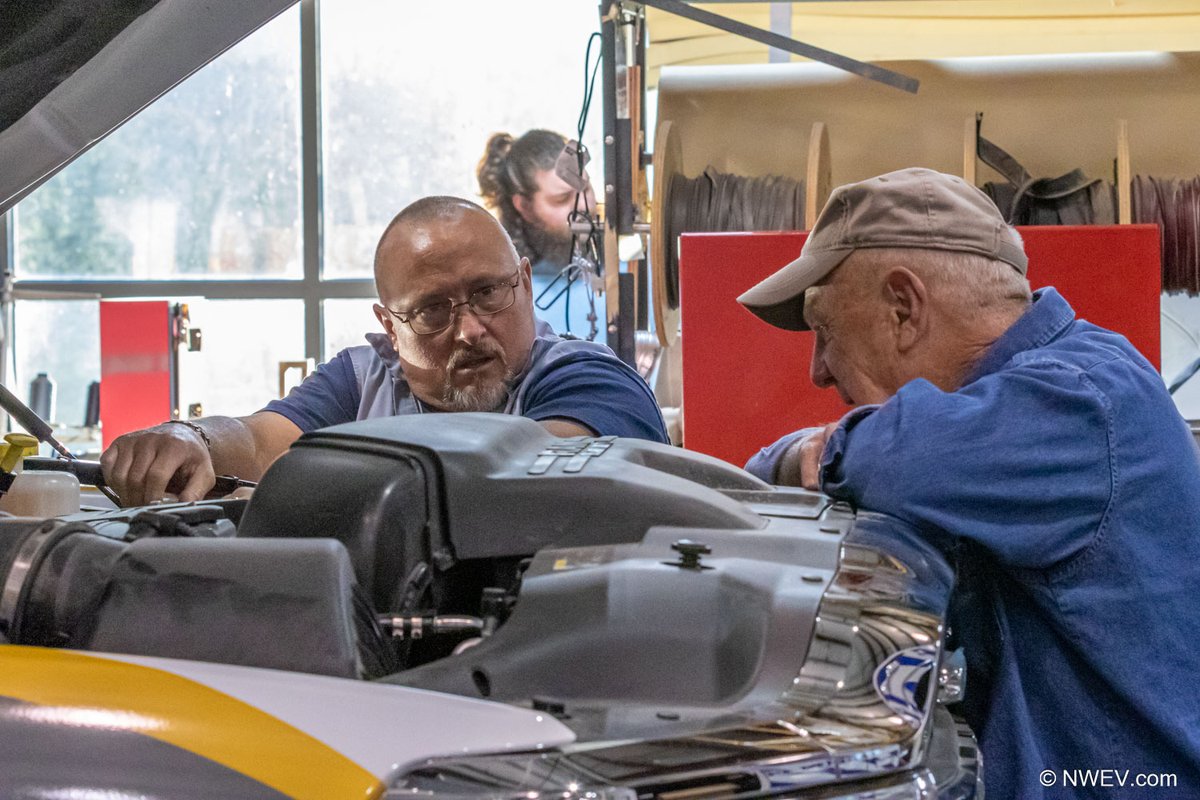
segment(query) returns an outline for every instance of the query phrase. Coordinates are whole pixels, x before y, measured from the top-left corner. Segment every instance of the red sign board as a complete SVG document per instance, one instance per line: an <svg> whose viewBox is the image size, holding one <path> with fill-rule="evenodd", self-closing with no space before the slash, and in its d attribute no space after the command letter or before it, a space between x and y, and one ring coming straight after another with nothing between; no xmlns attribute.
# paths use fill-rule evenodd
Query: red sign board
<svg viewBox="0 0 1200 800"><path fill-rule="evenodd" d="M170 304L166 301L103 301L100 305L101 372L100 391L100 415L105 449L121 434L160 423L171 418L171 361L173 353L170 326Z"/></svg>

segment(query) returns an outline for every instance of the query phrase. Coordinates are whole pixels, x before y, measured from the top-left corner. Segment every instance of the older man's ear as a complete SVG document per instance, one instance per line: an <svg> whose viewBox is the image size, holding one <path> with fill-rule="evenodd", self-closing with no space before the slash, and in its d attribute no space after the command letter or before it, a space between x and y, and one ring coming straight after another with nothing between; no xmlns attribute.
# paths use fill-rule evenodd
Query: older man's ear
<svg viewBox="0 0 1200 800"><path fill-rule="evenodd" d="M925 336L929 327L930 310L928 290L920 278L907 268L895 267L886 273L882 288L888 311L889 326L892 330L897 350L902 353L909 351Z"/></svg>

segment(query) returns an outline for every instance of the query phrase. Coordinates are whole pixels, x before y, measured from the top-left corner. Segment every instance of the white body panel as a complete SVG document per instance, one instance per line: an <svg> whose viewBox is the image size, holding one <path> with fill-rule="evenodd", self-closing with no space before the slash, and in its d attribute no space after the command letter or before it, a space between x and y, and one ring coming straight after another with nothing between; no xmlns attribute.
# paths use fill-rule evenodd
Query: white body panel
<svg viewBox="0 0 1200 800"><path fill-rule="evenodd" d="M204 685L249 704L318 739L385 781L398 771L431 758L469 754L526 751L561 746L575 741L574 733L550 715L503 704L391 685L296 673L159 658L96 653L92 655L166 671Z"/></svg>

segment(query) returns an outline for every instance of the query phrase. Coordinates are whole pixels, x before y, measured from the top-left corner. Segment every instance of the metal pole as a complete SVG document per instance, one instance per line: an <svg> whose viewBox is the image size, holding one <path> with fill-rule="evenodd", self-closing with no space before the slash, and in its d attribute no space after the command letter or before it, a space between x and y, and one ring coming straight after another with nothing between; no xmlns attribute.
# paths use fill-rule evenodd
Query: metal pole
<svg viewBox="0 0 1200 800"><path fill-rule="evenodd" d="M619 358L631 367L637 369L636 358L636 334L633 322L635 314L635 299L634 284L635 278L632 273L625 272L619 275L620 297L617 332L614 349Z"/></svg>
<svg viewBox="0 0 1200 800"><path fill-rule="evenodd" d="M0 385L7 385L10 377L10 363L15 367L15 353L13 349L13 331L14 299L13 295L14 271L14 239L13 210L0 214ZM8 413L0 410L0 430L8 431L9 427Z"/></svg>
<svg viewBox="0 0 1200 800"><path fill-rule="evenodd" d="M915 94L920 83L915 79L875 65L859 61L765 30L699 8L695 8L681 0L638 0L645 5L667 12L813 60L830 65L851 73Z"/></svg>
<svg viewBox="0 0 1200 800"><path fill-rule="evenodd" d="M605 221L603 251L603 271L606 313L606 330L610 341L615 341L618 335L620 285L618 280L619 268L617 237L619 211L616 186L620 167L617 142L616 63L616 22L620 13L620 3L616 0L602 0L599 9L601 28L602 111L604 154L604 185L602 194L605 207Z"/></svg>
<svg viewBox="0 0 1200 800"><path fill-rule="evenodd" d="M319 24L317 0L301 0L300 35L301 151L303 286L305 333L305 356L319 362L324 360L321 271L323 259L320 91L319 44Z"/></svg>

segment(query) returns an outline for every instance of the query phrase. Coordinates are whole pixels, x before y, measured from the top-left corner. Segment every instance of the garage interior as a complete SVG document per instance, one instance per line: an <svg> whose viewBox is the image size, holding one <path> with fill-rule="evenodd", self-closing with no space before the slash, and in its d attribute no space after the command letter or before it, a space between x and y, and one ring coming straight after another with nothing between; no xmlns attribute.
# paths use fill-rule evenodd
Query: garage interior
<svg viewBox="0 0 1200 800"><path fill-rule="evenodd" d="M568 129L580 102L582 44L598 24L591 9L533 8L518 17L489 10L489 23L544 43L576 72L531 84L536 69L483 77L465 54L455 76L427 89L437 107L459 108L455 132L439 144L436 124L419 116L388 121L441 154L420 164L388 145L389 189L370 195L382 182L345 158L346 142L370 106L349 110L351 78L376 91L413 93L411 84L364 73L393 59L395 73L411 72L423 55L348 54L367 21L385 10L369 3L335 12L302 3L289 9L165 96L159 117L112 135L130 143L100 141L35 193L37 164L16 181L29 196L4 215L0 268L6 276L3 381L59 428L59 438L92 459L118 434L165 418L250 413L373 326L366 309L374 292L365 264L378 227L392 211L426 190L473 196L468 165L489 131L543 125ZM624 241L607 249L591 299L599 321L595 335L632 363L636 346L679 443L709 452L710 408L729 402L706 373L713 337L706 338L707 276L694 277L695 322L678 302L680 230L668 229L671 182L714 172L740 179L779 176L804 184L810 222L831 187L907 165L927 166L984 184L1004 178L973 155L973 136L996 142L1035 176L1060 176L1074 169L1116 187L1115 223L1155 224L1155 208L1140 209L1135 182L1193 179L1196 159L1181 134L1196 124L1200 61L1191 50L1198 18L1187 2L1025 4L976 0L969 2L696 3L698 10L862 63L873 63L920 86L914 94L650 5L638 6L602 82L622 108L593 108L583 138L593 154L592 182L613 186L605 234ZM1194 244L1182 243L1179 258L1164 257L1158 320L1148 319L1146 303L1128 311L1144 352L1162 371L1185 418L1200 418L1200 384L1182 379L1200 355ZM269 178L253 176L236 130L267 124L250 113L253 86L233 82L237 69L270 61L286 97L268 112L286 123L287 140L274 142ZM206 152L183 153L187 128L172 129L157 146L150 129L179 125L196 113L233 128L222 152L204 131ZM584 280L575 281L573 311L559 298L539 313L556 326L587 337ZM495 98L506 92L537 98L520 121L489 120L472 99L477 92ZM1155 277L1119 274L1091 316L1101 321L1125 290L1148 298ZM406 22L431 31L449 26L450 11L426 8ZM246 203L267 196L275 206L253 235ZM233 334L228 321L248 315L264 321L254 335ZM457 31L447 35L464 54L488 37ZM212 227L187 242L164 229L189 230L208 219ZM192 220L182 208L191 198L215 209ZM150 187L162 170L191 171L166 185ZM137 170L126 182L103 176L106 155L113 171ZM621 316L620 274L629 274L628 307ZM140 360L158 368L127 374L120 365ZM205 185L205 169L227 183L220 193ZM683 406L695 408L692 440L685 432ZM819 394L812 399L822 414L840 407ZM60 225L54 214L75 214L77 231ZM654 254L670 276L655 281ZM769 430L813 420L791 416ZM141 162L130 161L129 146L144 150ZM759 416L766 404L741 400Z"/></svg>
<svg viewBox="0 0 1200 800"><path fill-rule="evenodd" d="M1081 318L1121 335L1149 363L1197 442L1200 428L1200 160L1190 132L1200 127L1200 4L1186 0L733 0L456 0L434 3L381 0L56 0L0 8L0 601L0 768L0 797L423 797L427 800L745 800L762 797L981 798L987 775L963 712L967 667L952 619L957 563L920 536L915 523L743 470L768 442L855 414L844 395L813 383L817 333L772 327L737 298L797 258L836 187L916 166L947 174L982 190L1021 235L1032 289L1056 286ZM368 340L378 353L395 326L423 337L512 308L487 301L503 284L458 287L425 332L411 321L439 303L398 311L383 302L380 239L399 210L426 196L454 196L487 205L480 176L491 136L548 129L567 142L550 172L569 183L565 263L530 259L536 316L568 339L607 346L662 410L663 440L559 434L518 413L446 413L409 391L415 409L304 431L257 475L213 472L209 495L188 503L176 485L144 503L122 502L102 457L119 437L157 426L199 438L211 468L216 452L206 420L254 415ZM105 738L94 753L85 735L135 737L148 755ZM394 352L393 378L412 365Z"/></svg>

